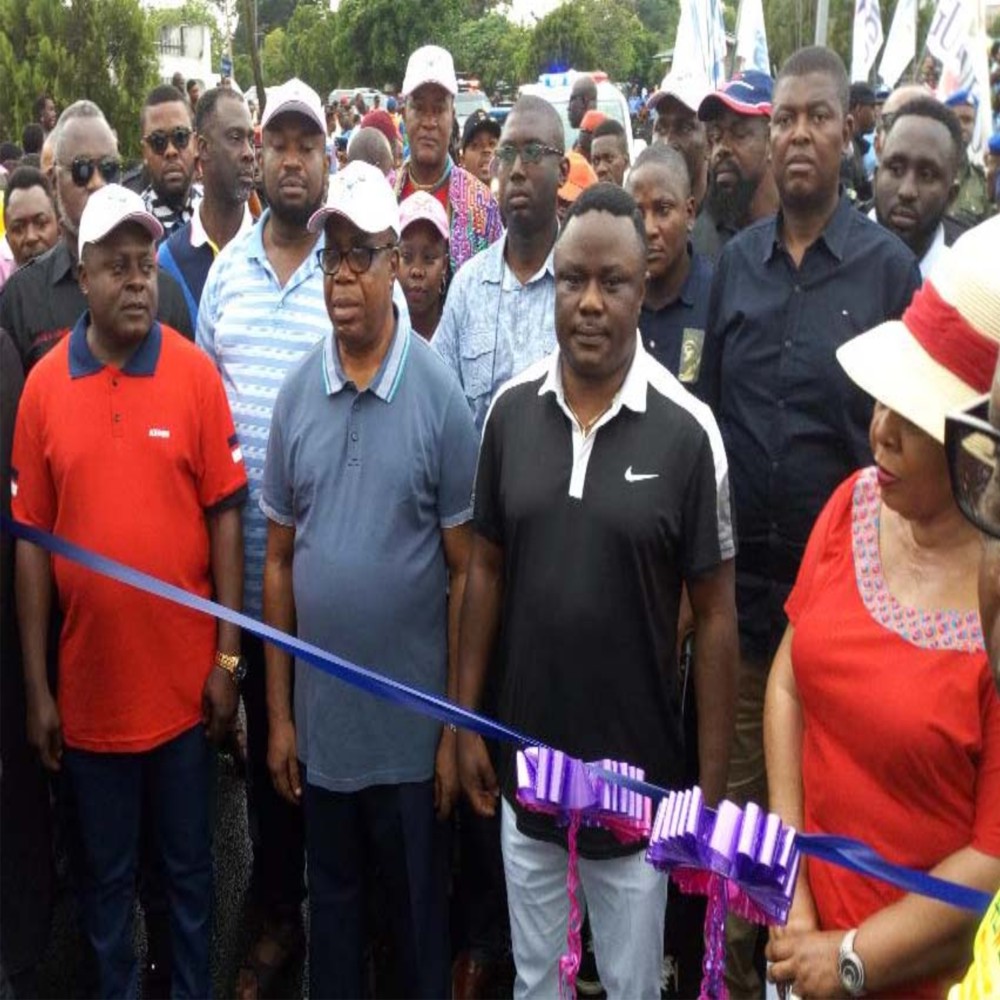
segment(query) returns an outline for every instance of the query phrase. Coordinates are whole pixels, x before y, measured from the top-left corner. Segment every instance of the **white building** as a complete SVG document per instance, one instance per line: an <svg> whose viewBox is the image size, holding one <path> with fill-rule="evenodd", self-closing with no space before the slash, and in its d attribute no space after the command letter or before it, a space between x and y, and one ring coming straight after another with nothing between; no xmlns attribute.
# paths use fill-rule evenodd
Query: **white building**
<svg viewBox="0 0 1000 1000"><path fill-rule="evenodd" d="M181 25L163 28L156 42L160 78L164 82L170 82L175 73L181 73L186 81L190 79L200 80L208 88L218 81L219 67L212 65L211 30L207 25ZM223 10L213 3L209 5L217 19L218 29L224 38L230 37L236 26L235 3L230 1ZM182 8L184 0L144 0L145 7L154 10L169 10Z"/></svg>

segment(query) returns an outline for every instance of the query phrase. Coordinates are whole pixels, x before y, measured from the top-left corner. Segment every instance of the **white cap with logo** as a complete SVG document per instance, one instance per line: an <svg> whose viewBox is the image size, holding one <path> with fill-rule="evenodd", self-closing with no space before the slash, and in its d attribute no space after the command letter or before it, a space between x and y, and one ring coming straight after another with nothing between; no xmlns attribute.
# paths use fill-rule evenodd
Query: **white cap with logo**
<svg viewBox="0 0 1000 1000"><path fill-rule="evenodd" d="M277 115L288 112L295 112L304 116L314 122L321 133L326 134L326 120L321 101L318 94L300 79L293 78L274 88L268 96L265 110L261 122L262 130L267 128L269 124Z"/></svg>
<svg viewBox="0 0 1000 1000"><path fill-rule="evenodd" d="M426 45L414 51L409 57L401 93L406 98L422 85L433 84L440 86L453 96L457 95L458 87L453 58L449 51L437 45Z"/></svg>
<svg viewBox="0 0 1000 1000"><path fill-rule="evenodd" d="M87 244L98 243L107 237L111 232L127 222L134 222L145 228L154 241L159 240L164 232L162 225L147 209L139 194L118 184L111 184L101 187L90 195L83 211L79 228L78 241L81 252Z"/></svg>
<svg viewBox="0 0 1000 1000"><path fill-rule="evenodd" d="M398 239L400 232L400 214L394 191L381 171L376 167L366 162L358 160L352 162L330 178L326 203L311 216L308 225L309 232L317 232L324 227L328 216L336 214L347 219L365 233L376 234L391 229Z"/></svg>
<svg viewBox="0 0 1000 1000"><path fill-rule="evenodd" d="M715 89L706 77L689 73L668 73L663 79L657 92L650 96L647 103L650 110L657 110L661 102L667 98L673 98L696 114L703 100Z"/></svg>

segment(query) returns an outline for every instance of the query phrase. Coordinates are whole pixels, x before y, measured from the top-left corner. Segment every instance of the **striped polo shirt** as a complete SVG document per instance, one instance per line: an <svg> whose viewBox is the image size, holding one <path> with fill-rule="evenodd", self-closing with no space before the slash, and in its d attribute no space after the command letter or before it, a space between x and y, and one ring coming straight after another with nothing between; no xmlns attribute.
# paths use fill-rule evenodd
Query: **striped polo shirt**
<svg viewBox="0 0 1000 1000"><path fill-rule="evenodd" d="M323 293L323 274L315 253L325 245L325 235L321 232L313 249L282 288L263 246L263 230L269 216L268 210L255 227L234 239L222 250L209 272L200 303L196 341L214 361L221 374L242 449L250 490L250 499L243 512L245 562L244 610L259 619L262 611L262 589L267 530L266 519L259 506L268 438L275 399L288 371L331 330Z"/></svg>

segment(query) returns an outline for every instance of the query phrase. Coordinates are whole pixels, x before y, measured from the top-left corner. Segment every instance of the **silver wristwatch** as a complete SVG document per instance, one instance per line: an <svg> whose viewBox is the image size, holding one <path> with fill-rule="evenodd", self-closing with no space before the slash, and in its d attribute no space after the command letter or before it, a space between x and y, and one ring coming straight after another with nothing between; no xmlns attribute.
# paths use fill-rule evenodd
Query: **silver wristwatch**
<svg viewBox="0 0 1000 1000"><path fill-rule="evenodd" d="M838 970L840 983L848 994L855 997L864 995L865 985L865 969L862 959L854 950L854 942L857 932L857 927L847 932L840 945L838 959Z"/></svg>

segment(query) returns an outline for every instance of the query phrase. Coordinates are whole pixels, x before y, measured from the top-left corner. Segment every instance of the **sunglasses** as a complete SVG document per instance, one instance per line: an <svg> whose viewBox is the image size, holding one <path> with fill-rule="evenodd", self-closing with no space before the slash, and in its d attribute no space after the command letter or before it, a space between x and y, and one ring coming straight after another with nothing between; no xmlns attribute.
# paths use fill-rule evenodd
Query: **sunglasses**
<svg viewBox="0 0 1000 1000"><path fill-rule="evenodd" d="M546 155L563 157L563 151L551 146L535 141L529 141L520 146L510 143L502 143L496 148L495 155L501 164L507 167L511 167L519 155L525 164L539 164Z"/></svg>
<svg viewBox="0 0 1000 1000"><path fill-rule="evenodd" d="M983 397L965 411L948 416L945 423L945 445L953 494L962 514L984 534L1000 540L1000 430L988 422L988 397Z"/></svg>
<svg viewBox="0 0 1000 1000"><path fill-rule="evenodd" d="M360 275L366 272L371 268L375 255L381 251L395 248L396 244L388 243L374 247L364 246L353 246L343 253L337 247L327 247L317 252L317 257L320 267L326 275L333 276L337 274L342 263L346 261L349 268L355 275Z"/></svg>
<svg viewBox="0 0 1000 1000"><path fill-rule="evenodd" d="M173 144L176 150L181 151L187 148L193 133L192 129L187 127L177 127L169 131L157 130L145 136L143 140L155 154L161 156L165 154L169 144Z"/></svg>
<svg viewBox="0 0 1000 1000"><path fill-rule="evenodd" d="M121 171L121 162L114 157L88 158L80 156L75 158L68 166L73 183L78 187L87 187L95 173L99 172L105 183L115 183L119 178ZM67 165L61 163L62 168L67 170Z"/></svg>

